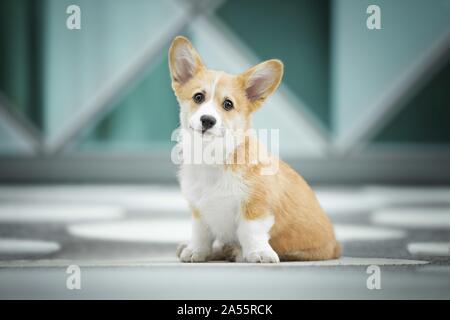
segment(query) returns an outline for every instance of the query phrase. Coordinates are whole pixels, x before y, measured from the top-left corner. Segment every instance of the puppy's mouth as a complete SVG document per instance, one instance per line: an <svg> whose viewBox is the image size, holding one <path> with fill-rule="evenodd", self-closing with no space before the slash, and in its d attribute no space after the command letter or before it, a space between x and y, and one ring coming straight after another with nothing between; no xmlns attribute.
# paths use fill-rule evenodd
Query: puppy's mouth
<svg viewBox="0 0 450 320"><path fill-rule="evenodd" d="M205 130L201 129L197 129L193 128L190 124L189 126L189 129L193 131L194 132L201 134L204 134L205 132Z"/></svg>
<svg viewBox="0 0 450 320"><path fill-rule="evenodd" d="M210 129L196 129L191 126L189 126L189 130L190 129L194 132L201 134L204 137L211 137L220 136L220 133L222 133L222 130L220 130L217 132L213 131Z"/></svg>

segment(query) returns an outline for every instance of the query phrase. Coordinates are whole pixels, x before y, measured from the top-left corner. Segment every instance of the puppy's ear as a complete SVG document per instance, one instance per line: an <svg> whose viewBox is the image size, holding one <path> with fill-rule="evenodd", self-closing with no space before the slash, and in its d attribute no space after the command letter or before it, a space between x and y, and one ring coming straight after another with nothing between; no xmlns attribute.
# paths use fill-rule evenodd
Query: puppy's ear
<svg viewBox="0 0 450 320"><path fill-rule="evenodd" d="M187 38L181 36L177 36L173 41L169 50L169 65L173 83L176 84L184 84L190 79L199 71L204 68L204 66L199 55L195 49Z"/></svg>
<svg viewBox="0 0 450 320"><path fill-rule="evenodd" d="M254 106L257 107L261 105L265 100L269 96L276 90L280 83L283 75L283 64L280 60L272 59L259 64L247 70L239 76L247 97Z"/></svg>

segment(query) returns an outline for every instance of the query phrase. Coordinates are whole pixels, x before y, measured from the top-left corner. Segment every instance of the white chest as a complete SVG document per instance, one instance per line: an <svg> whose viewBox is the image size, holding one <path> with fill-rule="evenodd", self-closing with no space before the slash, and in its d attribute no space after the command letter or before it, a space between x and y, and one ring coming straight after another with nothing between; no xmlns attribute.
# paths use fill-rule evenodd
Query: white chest
<svg viewBox="0 0 450 320"><path fill-rule="evenodd" d="M197 165L182 165L180 172L180 183L182 192L192 206L196 208L199 212L201 217L208 226L215 237L223 242L231 242L236 241L236 230L242 202L246 197L247 193L244 182L240 174L232 171L221 166Z"/></svg>

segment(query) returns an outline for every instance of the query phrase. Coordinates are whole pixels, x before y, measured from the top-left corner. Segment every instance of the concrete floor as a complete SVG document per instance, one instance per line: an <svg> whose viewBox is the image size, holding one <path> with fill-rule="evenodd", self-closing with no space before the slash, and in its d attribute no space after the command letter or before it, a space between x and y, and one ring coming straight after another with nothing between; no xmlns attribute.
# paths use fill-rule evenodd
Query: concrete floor
<svg viewBox="0 0 450 320"><path fill-rule="evenodd" d="M176 186L103 185L0 187L0 298L61 299L97 298L172 299L296 299L301 298L354 299L450 298L450 188L366 186L360 187L315 187L319 200L334 222L337 235L343 245L345 256L338 260L322 262L297 262L265 265L222 263L180 264L174 256L177 243L189 237L189 212ZM69 290L65 284L70 274L66 273L68 265L78 265L81 271L81 290ZM380 267L380 289L368 289L368 267L375 265Z"/></svg>

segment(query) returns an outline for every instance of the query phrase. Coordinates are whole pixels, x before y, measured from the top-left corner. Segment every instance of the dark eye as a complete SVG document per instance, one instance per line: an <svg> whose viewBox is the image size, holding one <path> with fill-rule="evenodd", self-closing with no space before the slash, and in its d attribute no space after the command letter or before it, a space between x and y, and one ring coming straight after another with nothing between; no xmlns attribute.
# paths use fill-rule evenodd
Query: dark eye
<svg viewBox="0 0 450 320"><path fill-rule="evenodd" d="M223 108L227 111L228 111L234 108L232 101L229 100L229 99L225 99L227 100L224 100L223 104Z"/></svg>
<svg viewBox="0 0 450 320"><path fill-rule="evenodd" d="M203 102L205 98L205 95L203 93L199 92L199 93L194 94L193 99L195 103L199 104Z"/></svg>

